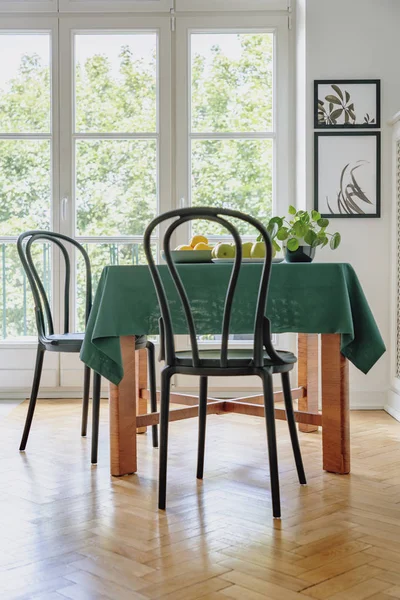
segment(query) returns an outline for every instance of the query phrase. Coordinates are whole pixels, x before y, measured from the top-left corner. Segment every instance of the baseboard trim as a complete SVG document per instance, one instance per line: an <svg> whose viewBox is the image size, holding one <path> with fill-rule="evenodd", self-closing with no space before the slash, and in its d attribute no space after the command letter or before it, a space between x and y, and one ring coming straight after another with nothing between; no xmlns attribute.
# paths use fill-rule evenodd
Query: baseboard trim
<svg viewBox="0 0 400 600"><path fill-rule="evenodd" d="M351 391L350 396L350 410L385 410L395 418L395 414L400 414L400 397L392 391L392 395L397 397L392 402L388 401L387 393L383 392L377 392ZM82 399L82 388L47 388L39 392L39 399ZM214 396L223 399L256 395L260 390L250 390L230 391L215 389L216 390L209 389L210 396ZM4 400L22 400L29 399L30 395L30 389L3 389L0 392L0 402ZM174 391L180 393L196 394L199 390L196 388L191 389L174 387ZM108 398L108 385L102 388L102 398ZM397 398L399 403L397 408ZM277 386L276 391L280 390ZM390 413L388 409L393 410Z"/></svg>
<svg viewBox="0 0 400 600"><path fill-rule="evenodd" d="M385 404L385 411L395 419L400 422L400 395L395 389L391 388L388 393L387 397L387 401Z"/></svg>
<svg viewBox="0 0 400 600"><path fill-rule="evenodd" d="M38 399L82 399L82 389L61 389L63 390L57 389L48 389L39 392ZM25 400L29 399L31 391L27 389L25 390L3 390L0 391L0 402L12 400ZM106 388L101 390L102 397L108 397L108 389Z"/></svg>
<svg viewBox="0 0 400 600"><path fill-rule="evenodd" d="M385 411L396 420L400 422L400 410L398 410L395 408L387 404L384 408Z"/></svg>

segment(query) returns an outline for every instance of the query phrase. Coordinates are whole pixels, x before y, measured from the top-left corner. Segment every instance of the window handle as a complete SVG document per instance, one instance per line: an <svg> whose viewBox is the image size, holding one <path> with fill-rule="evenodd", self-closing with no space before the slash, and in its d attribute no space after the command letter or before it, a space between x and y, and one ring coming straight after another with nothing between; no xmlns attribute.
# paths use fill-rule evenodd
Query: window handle
<svg viewBox="0 0 400 600"><path fill-rule="evenodd" d="M180 200L180 208L182 209L187 207L186 197L185 199L185 197L181 197Z"/></svg>
<svg viewBox="0 0 400 600"><path fill-rule="evenodd" d="M66 221L67 219L68 200L68 197L63 197L61 201L61 217L62 221Z"/></svg>

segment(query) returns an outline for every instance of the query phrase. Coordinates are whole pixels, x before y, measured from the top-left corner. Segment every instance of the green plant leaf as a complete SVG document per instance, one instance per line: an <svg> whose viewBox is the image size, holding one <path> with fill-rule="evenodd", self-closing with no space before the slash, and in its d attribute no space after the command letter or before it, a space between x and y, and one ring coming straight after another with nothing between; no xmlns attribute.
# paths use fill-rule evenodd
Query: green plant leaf
<svg viewBox="0 0 400 600"><path fill-rule="evenodd" d="M282 241L286 240L289 236L289 232L288 228L284 227L283 227L279 229L277 233L277 239L281 241Z"/></svg>
<svg viewBox="0 0 400 600"><path fill-rule="evenodd" d="M333 84L331 86L333 89L335 91L342 101L343 101L343 94L341 90L337 85Z"/></svg>
<svg viewBox="0 0 400 600"><path fill-rule="evenodd" d="M269 225L272 224L276 223L277 224L279 228L283 226L283 218L276 216L274 217L272 217L269 222Z"/></svg>
<svg viewBox="0 0 400 600"><path fill-rule="evenodd" d="M272 244L274 249L275 249L276 252L279 252L281 250L281 246L275 241L277 240L272 240Z"/></svg>
<svg viewBox="0 0 400 600"><path fill-rule="evenodd" d="M295 222L292 228L293 233L299 238L303 238L306 234L309 228L308 228L307 224L306 224L299 220Z"/></svg>
<svg viewBox="0 0 400 600"><path fill-rule="evenodd" d="M322 218L317 221L318 226L322 228L325 228L329 226L329 220L325 218Z"/></svg>
<svg viewBox="0 0 400 600"><path fill-rule="evenodd" d="M346 105L350 100L350 93L349 95L348 91L345 91Z"/></svg>
<svg viewBox="0 0 400 600"><path fill-rule="evenodd" d="M268 226L267 227L267 231L272 239L277 235L279 228L279 227L278 223L274 222L274 223L269 222ZM262 240L257 240L260 241Z"/></svg>
<svg viewBox="0 0 400 600"><path fill-rule="evenodd" d="M312 210L311 212L312 220L317 222L318 221L321 219L321 216L319 212L315 210Z"/></svg>
<svg viewBox="0 0 400 600"><path fill-rule="evenodd" d="M308 245L312 246L317 239L317 234L311 229L309 229L309 230L304 237L304 240Z"/></svg>
<svg viewBox="0 0 400 600"><path fill-rule="evenodd" d="M296 214L296 208L292 205L290 205L288 210L289 214L294 215Z"/></svg>
<svg viewBox="0 0 400 600"><path fill-rule="evenodd" d="M337 249L340 244L341 240L341 236L337 231L332 237L330 241L330 246L332 250L333 250Z"/></svg>
<svg viewBox="0 0 400 600"><path fill-rule="evenodd" d="M327 101L334 104L341 105L341 103L340 99L333 95L327 95L326 98Z"/></svg>
<svg viewBox="0 0 400 600"><path fill-rule="evenodd" d="M288 250L292 251L296 251L299 247L299 241L295 238L290 238L287 243L287 246Z"/></svg>
<svg viewBox="0 0 400 600"><path fill-rule="evenodd" d="M300 219L303 223L308 224L310 221L310 216L307 212L303 212Z"/></svg>

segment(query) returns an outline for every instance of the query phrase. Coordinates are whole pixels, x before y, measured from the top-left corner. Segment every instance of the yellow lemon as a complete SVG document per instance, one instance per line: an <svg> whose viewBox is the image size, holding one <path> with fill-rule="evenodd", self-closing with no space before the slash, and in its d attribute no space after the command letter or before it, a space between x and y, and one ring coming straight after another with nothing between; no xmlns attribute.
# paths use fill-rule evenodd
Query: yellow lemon
<svg viewBox="0 0 400 600"><path fill-rule="evenodd" d="M185 251L191 251L194 249L189 245L180 245L174 250Z"/></svg>
<svg viewBox="0 0 400 600"><path fill-rule="evenodd" d="M251 254L251 258L265 258L266 254L266 247L264 242L255 242L252 247Z"/></svg>
<svg viewBox="0 0 400 600"><path fill-rule="evenodd" d="M197 244L201 243L208 244L208 238L204 237L206 236L198 235L194 235L196 236L193 236L190 242L190 246L191 245L193 249Z"/></svg>
<svg viewBox="0 0 400 600"><path fill-rule="evenodd" d="M207 244L203 242L200 242L194 246L194 250L203 250L201 251L208 250L212 250L212 247Z"/></svg>

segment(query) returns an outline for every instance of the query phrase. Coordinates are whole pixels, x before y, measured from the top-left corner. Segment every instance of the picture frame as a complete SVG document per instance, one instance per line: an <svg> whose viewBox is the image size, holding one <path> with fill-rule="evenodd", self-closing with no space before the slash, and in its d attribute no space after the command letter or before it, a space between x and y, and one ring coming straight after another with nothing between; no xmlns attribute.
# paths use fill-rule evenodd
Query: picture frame
<svg viewBox="0 0 400 600"><path fill-rule="evenodd" d="M381 214L381 133L377 131L373 132L349 132L314 132L314 208L325 218L379 218Z"/></svg>
<svg viewBox="0 0 400 600"><path fill-rule="evenodd" d="M332 79L328 80L314 80L314 129L379 129L381 125L381 82L377 79L363 80Z"/></svg>

